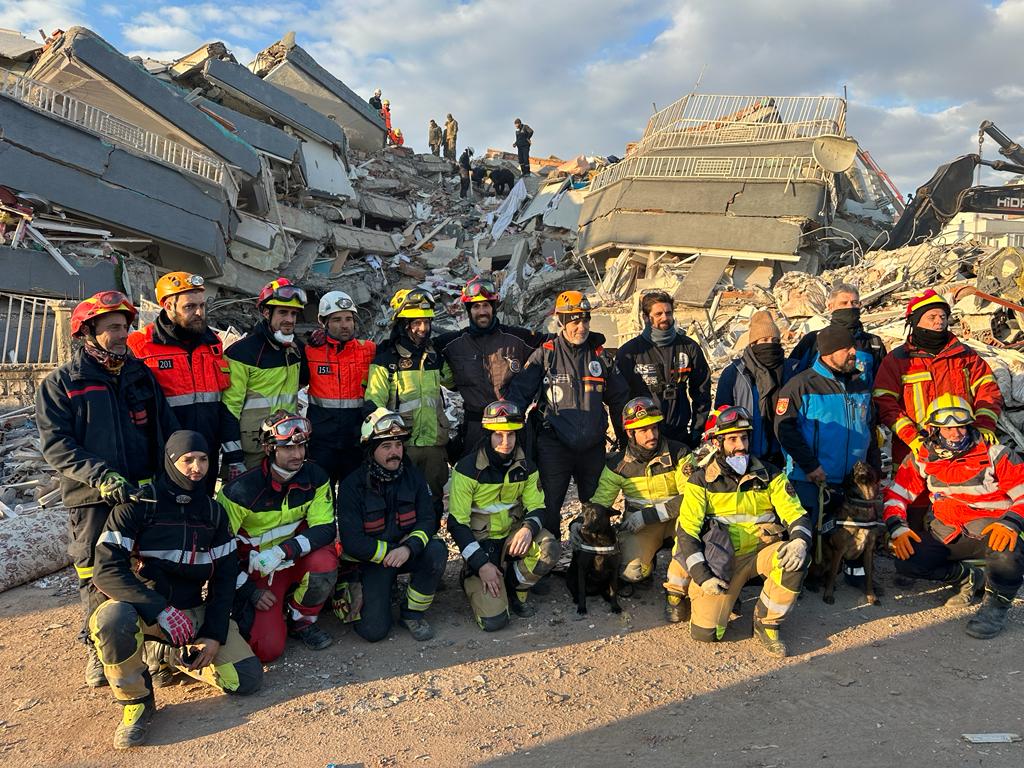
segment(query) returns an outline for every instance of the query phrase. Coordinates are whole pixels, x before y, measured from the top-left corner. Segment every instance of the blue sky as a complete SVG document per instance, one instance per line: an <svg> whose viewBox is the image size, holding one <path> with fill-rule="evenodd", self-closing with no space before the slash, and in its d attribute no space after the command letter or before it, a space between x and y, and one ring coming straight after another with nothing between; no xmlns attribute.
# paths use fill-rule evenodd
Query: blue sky
<svg viewBox="0 0 1024 768"><path fill-rule="evenodd" d="M841 95L844 84L850 93L849 130L907 192L924 182L939 164L976 149L977 124L991 118L1011 136L1024 136L1024 116L1018 108L1024 92L1006 58L1024 34L1024 0L991 3L980 0L790 0L768 3L761 0L471 0L440 2L417 0L279 0L275 2L115 2L91 0L0 0L0 25L37 36L36 30L83 24L97 31L122 52L170 59L213 39L224 41L244 64L259 50L294 29L299 43L357 92L368 96L377 85L391 98L394 120L415 148L424 146L427 120L452 112L460 122L460 140L480 150L489 146L511 149L514 117L521 117L535 129L534 152L569 157L580 153L617 154L642 131L653 102L663 108L690 90L704 68L701 90L708 93Z"/></svg>

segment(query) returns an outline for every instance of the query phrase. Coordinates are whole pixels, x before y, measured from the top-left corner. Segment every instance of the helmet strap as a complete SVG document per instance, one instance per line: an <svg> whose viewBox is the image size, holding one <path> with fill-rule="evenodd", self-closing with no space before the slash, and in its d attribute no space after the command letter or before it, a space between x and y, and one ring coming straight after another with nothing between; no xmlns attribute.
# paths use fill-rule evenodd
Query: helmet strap
<svg viewBox="0 0 1024 768"><path fill-rule="evenodd" d="M84 351L109 372L115 375L119 373L128 357L128 353L117 354L103 348L95 337L94 330L90 323L84 323Z"/></svg>

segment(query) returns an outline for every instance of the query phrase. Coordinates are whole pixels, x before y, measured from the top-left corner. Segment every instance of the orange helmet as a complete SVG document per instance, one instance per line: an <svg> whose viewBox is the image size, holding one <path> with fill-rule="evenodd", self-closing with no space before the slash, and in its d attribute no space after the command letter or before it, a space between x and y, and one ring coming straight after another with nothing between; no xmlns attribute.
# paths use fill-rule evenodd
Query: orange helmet
<svg viewBox="0 0 1024 768"><path fill-rule="evenodd" d="M133 324L137 316L137 310L125 294L118 291L110 290L97 293L78 304L72 312L70 324L72 336L77 337L82 335L83 327L87 322L107 313L116 312L123 312L127 315L128 325Z"/></svg>
<svg viewBox="0 0 1024 768"><path fill-rule="evenodd" d="M156 284L155 291L157 303L162 305L163 299L185 292L203 289L205 283L203 276L182 271L168 273L159 278Z"/></svg>
<svg viewBox="0 0 1024 768"><path fill-rule="evenodd" d="M556 300L554 312L557 314L565 314L588 313L591 311L591 305L588 299L582 292L574 290L568 290L559 294Z"/></svg>

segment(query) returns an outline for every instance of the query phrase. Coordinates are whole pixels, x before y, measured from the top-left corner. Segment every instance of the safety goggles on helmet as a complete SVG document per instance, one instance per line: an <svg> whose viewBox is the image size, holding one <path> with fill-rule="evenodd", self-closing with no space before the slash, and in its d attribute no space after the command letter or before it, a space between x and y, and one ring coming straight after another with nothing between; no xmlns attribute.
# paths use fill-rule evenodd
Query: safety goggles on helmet
<svg viewBox="0 0 1024 768"><path fill-rule="evenodd" d="M463 288L461 302L466 303L489 301L498 301L499 297L495 284L491 280L479 277L475 277Z"/></svg>
<svg viewBox="0 0 1024 768"><path fill-rule="evenodd" d="M70 326L72 336L77 337L84 332L86 324L104 314L120 311L126 313L128 325L133 324L137 315L137 310L125 294L114 290L109 290L98 293L79 303L72 312Z"/></svg>
<svg viewBox="0 0 1024 768"><path fill-rule="evenodd" d="M638 397L629 401L623 409L623 427L628 430L639 429L663 421L663 416L658 405L650 397Z"/></svg>
<svg viewBox="0 0 1024 768"><path fill-rule="evenodd" d="M307 302L308 297L305 291L284 278L280 278L269 283L261 290L257 300L257 305L261 307L267 305L302 308Z"/></svg>
<svg viewBox="0 0 1024 768"><path fill-rule="evenodd" d="M413 319L434 317L434 298L427 292L420 289L415 289L410 291L403 297L396 302L396 318L404 318Z"/></svg>
<svg viewBox="0 0 1024 768"><path fill-rule="evenodd" d="M524 425L524 416L517 404L504 400L500 400L491 403L484 409L481 421L483 428L495 431L511 431L521 429Z"/></svg>
<svg viewBox="0 0 1024 768"><path fill-rule="evenodd" d="M402 417L394 412L387 411L383 413L375 412L369 415L364 422L361 437L361 442L366 443L371 441L404 440L409 437L410 433Z"/></svg>
<svg viewBox="0 0 1024 768"><path fill-rule="evenodd" d="M306 443L312 430L311 422L304 417L288 414L275 421L264 424L263 434L265 442L274 443L279 446L286 445L297 445Z"/></svg>
<svg viewBox="0 0 1024 768"><path fill-rule="evenodd" d="M270 300L278 299L285 301L291 301L296 299L303 304L307 303L307 295L304 289L296 286L288 285L276 287L271 293Z"/></svg>
<svg viewBox="0 0 1024 768"><path fill-rule="evenodd" d="M99 305L105 308L115 308L124 305L132 305L126 295L118 291L108 290L97 294L93 297Z"/></svg>
<svg viewBox="0 0 1024 768"><path fill-rule="evenodd" d="M732 433L747 431L752 431L751 417L744 407L737 406L726 406L711 414L705 433L705 437L717 437Z"/></svg>
<svg viewBox="0 0 1024 768"><path fill-rule="evenodd" d="M973 408L965 398L959 396L946 394L936 398L929 406L925 421L926 426L935 427L966 427L974 423L975 419Z"/></svg>

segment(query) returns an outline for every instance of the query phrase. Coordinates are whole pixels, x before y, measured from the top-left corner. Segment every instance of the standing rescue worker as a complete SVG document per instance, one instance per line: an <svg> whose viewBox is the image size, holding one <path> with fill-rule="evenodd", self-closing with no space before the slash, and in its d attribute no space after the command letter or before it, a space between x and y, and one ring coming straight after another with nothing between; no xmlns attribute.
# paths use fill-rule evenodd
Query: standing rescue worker
<svg viewBox="0 0 1024 768"><path fill-rule="evenodd" d="M517 433L525 424L524 415L518 407L508 401L495 401L485 408L481 421L490 439L479 442L477 451L459 461L453 473L447 527L465 562L462 582L477 624L486 631L494 631L508 625L510 607L518 616L527 617L536 614L536 608L526 602L531 587L554 567L561 553L558 541L543 525L545 506L537 468L517 440Z"/></svg>
<svg viewBox="0 0 1024 768"><path fill-rule="evenodd" d="M519 327L503 325L498 319L497 314L500 297L492 280L476 275L463 287L461 301L468 315L469 323L465 328L441 335L434 344L444 357L451 369L455 388L464 400L464 418L460 431L461 450L456 458L475 454L481 440L487 434L481 424L483 412L487 405L501 398L512 378L522 370L532 351L540 345L544 336ZM527 451L526 441L519 438L520 447Z"/></svg>
<svg viewBox="0 0 1024 768"><path fill-rule="evenodd" d="M708 425L708 435L717 450L710 464L693 472L684 488L667 588L681 598L690 597L690 636L703 643L722 640L733 607L747 581L757 575L765 578L753 619L754 634L771 656L784 657L788 651L778 631L796 603L809 560L811 537L810 521L782 470L748 454L749 438L752 427L749 414L740 407L726 407L712 416L714 422Z"/></svg>
<svg viewBox="0 0 1024 768"><path fill-rule="evenodd" d="M382 92L381 88L376 88L373 95L368 101L369 105L380 113L383 105L381 100Z"/></svg>
<svg viewBox="0 0 1024 768"><path fill-rule="evenodd" d="M923 430L928 405L942 394L960 395L972 405L976 420L975 427L988 444L997 442L995 433L996 421L1003 408L1003 399L989 365L948 330L950 307L943 297L930 288L910 300L905 313L909 339L884 358L875 379L873 395L880 423L893 431L892 463L897 468L909 453L917 454L927 434ZM908 517L912 531L921 532L927 503L923 496L910 505Z"/></svg>
<svg viewBox="0 0 1024 768"><path fill-rule="evenodd" d="M597 489L590 501L610 509L621 494L624 499L624 507L619 524L618 542L622 556L622 579L631 583L638 583L652 578L655 557L660 549L673 538L683 489L688 475L687 447L665 436L659 429L664 417L657 404L650 397L637 397L627 402L621 419L627 438L624 449L609 455L599 479ZM670 610L674 611L679 602L669 602Z"/></svg>
<svg viewBox="0 0 1024 768"><path fill-rule="evenodd" d="M453 117L451 113L447 113L446 120L443 131L444 153L444 158L455 161L457 154L457 145L458 123Z"/></svg>
<svg viewBox="0 0 1024 768"><path fill-rule="evenodd" d="M209 495L213 495L218 475L220 452L224 451L224 466L241 465L242 455L238 421L222 401L222 393L229 387L230 375L221 338L207 326L204 281L202 276L185 272L171 272L158 279L155 289L157 302L162 308L154 322L130 334L127 343L134 356L147 365L159 384L181 428L202 433L209 448L209 469L205 480Z"/></svg>
<svg viewBox="0 0 1024 768"><path fill-rule="evenodd" d="M76 570L83 615L79 639L89 647L85 678L91 688L106 684L102 667L88 638L88 618L104 598L92 584L96 543L112 507L149 492L138 487L151 482L162 463L164 442L179 427L158 385L147 367L130 355L126 341L137 311L125 295L114 290L98 293L78 304L70 317L71 336L83 342L66 363L47 375L36 394L36 417L42 454L49 465L59 472L63 505L69 509L70 544L68 550Z"/></svg>
<svg viewBox="0 0 1024 768"><path fill-rule="evenodd" d="M607 406L619 445L626 443L621 421L622 411L628 399L628 384L603 351L604 336L590 332L591 304L580 291L564 291L557 297L554 312L562 331L555 338L545 342L531 354L523 371L513 379L506 397L524 411L536 397L541 421L536 452L546 504L545 528L559 538L561 512L570 481L575 480L580 499L590 499L596 490L605 459L605 441L608 425Z"/></svg>
<svg viewBox="0 0 1024 768"><path fill-rule="evenodd" d="M355 338L357 307L349 295L340 291L330 291L320 299L318 317L322 329L314 334L304 349L309 382L307 414L313 429L308 448L309 458L327 472L334 487L361 463L358 449L363 412L363 401L371 363L376 353L376 344L371 341Z"/></svg>
<svg viewBox="0 0 1024 768"><path fill-rule="evenodd" d="M235 605L236 618L257 657L266 664L278 658L284 651L287 635L298 639L308 648L319 651L332 643L331 637L315 623L321 610L333 590L337 574L336 531L332 490L326 471L305 460L311 426L308 420L280 409L265 419L260 432L265 457L262 464L223 486L217 499L228 513L232 529L237 538L239 558L243 572L239 577Z"/></svg>
<svg viewBox="0 0 1024 768"><path fill-rule="evenodd" d="M441 145L443 136L441 127L437 124L435 120L431 118L428 128L428 144L433 155L440 156Z"/></svg>
<svg viewBox="0 0 1024 768"><path fill-rule="evenodd" d="M460 198L465 199L470 186L471 176L471 161L474 151L472 147L465 148L458 161L458 167L460 179Z"/></svg>
<svg viewBox="0 0 1024 768"><path fill-rule="evenodd" d="M168 645L171 668L207 683L228 694L243 695L254 693L261 685L264 670L230 618L238 566L235 541L224 509L207 495L205 477L211 464L206 440L199 432L182 430L171 435L165 447L163 465L154 486L155 499L117 505L112 511L97 545L94 583L109 599L98 607L90 621L91 635L116 700L123 706L122 719L114 735L114 748L121 749L142 745L155 709L153 682L144 662L142 648L145 638Z"/></svg>
<svg viewBox="0 0 1024 768"><path fill-rule="evenodd" d="M230 385L223 395L225 405L239 423L245 465L234 464L229 467L231 479L261 464L265 455L260 436L261 425L266 417L280 409L296 411L298 389L306 383L302 345L295 337L295 326L307 299L306 291L293 285L285 278L279 278L265 285L257 299L257 307L263 319L246 335L226 349L230 373Z"/></svg>
<svg viewBox="0 0 1024 768"><path fill-rule="evenodd" d="M450 423L446 415L441 386L452 386L451 370L431 340L432 319L434 315L434 298L422 289L401 289L390 300L393 316L390 338L378 346L371 368L365 396L367 407L382 408L397 412L406 424L411 425L411 437L405 451L409 459L425 477L432 495L438 528L443 511L443 489L448 480L449 469L445 447L448 443Z"/></svg>
<svg viewBox="0 0 1024 768"><path fill-rule="evenodd" d="M629 385L631 397L649 396L657 401L659 412L664 415L659 430L667 437L692 449L698 447L711 406L711 373L702 349L694 340L676 326L674 318L674 298L662 291L650 291L641 296L640 309L646 324L641 334L623 344L616 356L616 363Z"/></svg>
<svg viewBox="0 0 1024 768"><path fill-rule="evenodd" d="M954 594L945 605L966 606L978 600L984 591L986 595L980 611L967 622L966 633L985 640L998 634L1005 628L1008 610L1020 588L1024 574L1024 544L1020 543L1024 526L1024 461L1010 449L1000 444L988 444L975 426L975 415L969 402L959 395L942 394L929 405L924 424L929 433L918 450L905 458L885 492L884 520L888 528L898 571L907 576L945 582L953 587ZM921 537L908 527L907 506L927 489L932 504ZM984 559L985 570L965 564L964 560Z"/></svg>
<svg viewBox="0 0 1024 768"><path fill-rule="evenodd" d="M405 457L404 444L410 437L410 432L399 414L379 407L366 417L360 432L365 455L364 463L343 482L339 490L337 513L342 549L347 557L359 561L362 584L362 605L359 618L354 625L356 632L367 641L376 642L386 638L392 625L392 589L399 574L411 573L399 622L418 641L430 640L435 634L425 617L444 572L447 556L447 546L434 535L438 529L430 492L423 474Z"/></svg>
<svg viewBox="0 0 1024 768"><path fill-rule="evenodd" d="M514 122L515 130L515 139L513 146L517 149L518 159L521 169L522 176L529 176L531 172L530 167L530 150L532 142L533 130L529 125L525 124L517 117Z"/></svg>

